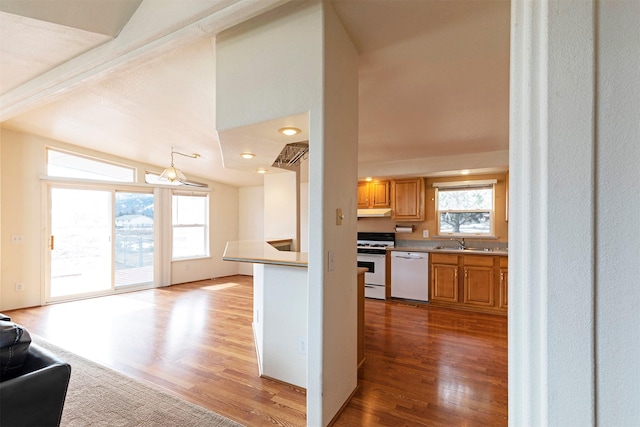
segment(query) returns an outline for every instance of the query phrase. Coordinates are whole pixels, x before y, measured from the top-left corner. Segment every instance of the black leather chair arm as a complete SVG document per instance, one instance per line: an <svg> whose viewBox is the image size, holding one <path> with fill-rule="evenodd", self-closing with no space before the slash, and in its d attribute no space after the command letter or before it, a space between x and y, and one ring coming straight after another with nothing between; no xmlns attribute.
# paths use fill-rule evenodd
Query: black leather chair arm
<svg viewBox="0 0 640 427"><path fill-rule="evenodd" d="M32 343L23 367L24 373L17 377L0 383L0 426L59 426L71 372L71 366L48 351Z"/></svg>

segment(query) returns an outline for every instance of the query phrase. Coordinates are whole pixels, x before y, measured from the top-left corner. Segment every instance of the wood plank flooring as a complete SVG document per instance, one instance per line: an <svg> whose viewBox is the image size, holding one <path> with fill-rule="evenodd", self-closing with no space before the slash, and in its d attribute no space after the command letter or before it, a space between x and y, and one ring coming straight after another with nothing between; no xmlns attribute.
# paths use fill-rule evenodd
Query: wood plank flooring
<svg viewBox="0 0 640 427"><path fill-rule="evenodd" d="M252 314L252 279L248 276L232 276L169 287L7 312L14 320L48 341L128 375L153 383L177 394L190 401L249 426L305 426L305 390L259 377L251 328ZM335 426L507 426L507 320L504 316L481 314L396 302L365 300L366 361L359 379L359 387L353 398L335 422Z"/></svg>

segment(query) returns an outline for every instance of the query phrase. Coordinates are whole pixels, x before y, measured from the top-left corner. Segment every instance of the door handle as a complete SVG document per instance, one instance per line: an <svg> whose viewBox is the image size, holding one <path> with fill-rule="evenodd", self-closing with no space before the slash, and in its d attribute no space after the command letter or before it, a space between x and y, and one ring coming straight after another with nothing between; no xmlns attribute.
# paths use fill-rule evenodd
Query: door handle
<svg viewBox="0 0 640 427"><path fill-rule="evenodd" d="M52 234L50 237L50 249L53 250L54 250L54 237Z"/></svg>

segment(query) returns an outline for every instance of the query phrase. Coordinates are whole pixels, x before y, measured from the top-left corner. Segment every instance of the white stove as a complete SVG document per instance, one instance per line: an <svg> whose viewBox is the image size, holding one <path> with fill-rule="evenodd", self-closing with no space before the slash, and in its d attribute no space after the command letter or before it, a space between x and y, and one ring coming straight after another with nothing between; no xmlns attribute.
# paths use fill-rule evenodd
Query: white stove
<svg viewBox="0 0 640 427"><path fill-rule="evenodd" d="M395 233L359 232L357 242L357 255L358 267L364 267L370 269L365 274L365 298L384 299L386 298L385 286L386 282L386 256L387 248L393 248L395 245Z"/></svg>

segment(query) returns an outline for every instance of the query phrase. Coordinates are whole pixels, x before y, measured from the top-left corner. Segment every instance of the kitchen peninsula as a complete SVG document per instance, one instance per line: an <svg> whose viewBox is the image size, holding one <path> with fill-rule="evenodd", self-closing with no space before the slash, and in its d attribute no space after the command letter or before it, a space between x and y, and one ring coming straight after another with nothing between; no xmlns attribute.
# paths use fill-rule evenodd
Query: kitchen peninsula
<svg viewBox="0 0 640 427"><path fill-rule="evenodd" d="M253 307L253 328L260 375L305 388L307 387L307 300L308 284L307 277L308 253L281 251L264 241L232 241L227 243L223 256L224 261L248 262L253 263L254 284Z"/></svg>
<svg viewBox="0 0 640 427"><path fill-rule="evenodd" d="M278 250L269 243L261 241L232 241L227 243L223 257L224 261L248 262L253 263L254 301L253 328L260 375L305 388L307 371L307 292L308 286L307 277L308 257L307 253ZM357 281L353 281L357 289L357 356L358 369L364 364L364 274L367 268L357 268Z"/></svg>

